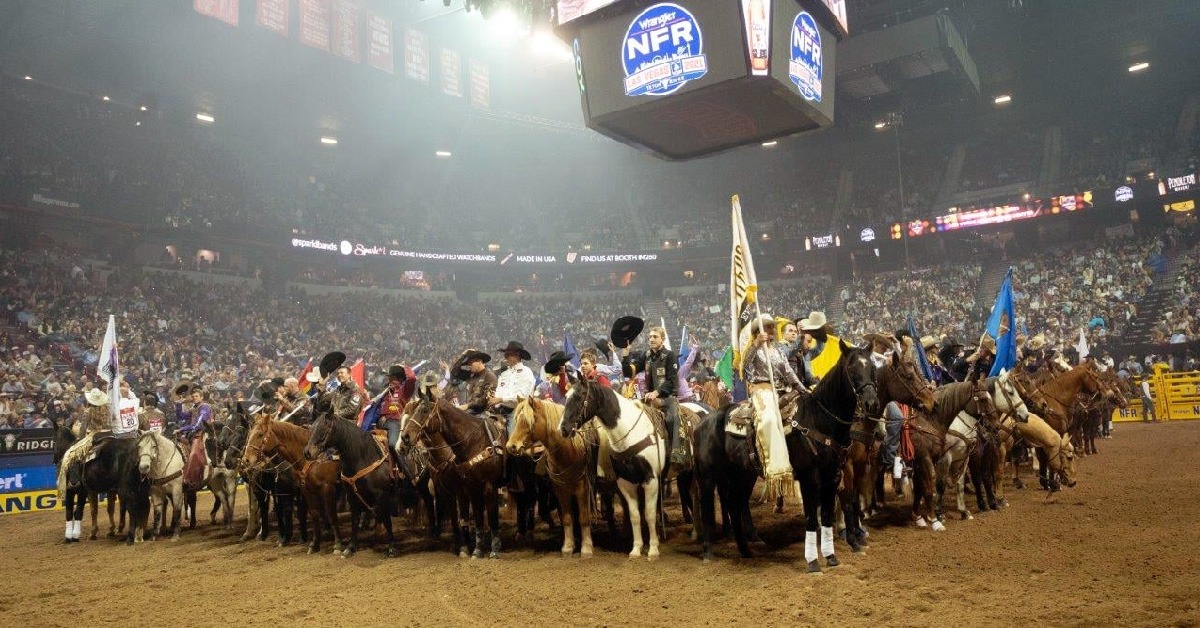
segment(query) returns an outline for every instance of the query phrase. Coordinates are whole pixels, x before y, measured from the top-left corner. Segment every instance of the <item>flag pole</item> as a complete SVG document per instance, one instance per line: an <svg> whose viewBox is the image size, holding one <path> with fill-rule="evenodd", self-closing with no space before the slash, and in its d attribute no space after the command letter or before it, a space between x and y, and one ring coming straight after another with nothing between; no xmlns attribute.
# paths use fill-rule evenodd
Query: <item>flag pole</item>
<svg viewBox="0 0 1200 628"><path fill-rule="evenodd" d="M745 231L739 196L733 195L732 200L738 224L736 225L742 241L749 241L744 236ZM761 326L763 325L761 308L759 300L759 296L756 289L754 304L756 318L760 326L760 334L762 331ZM776 390L773 368L768 357L767 362L768 372L772 395L774 395ZM744 358L740 370L744 375ZM757 337L752 339L752 344L757 343ZM778 406L778 397L775 402Z"/></svg>

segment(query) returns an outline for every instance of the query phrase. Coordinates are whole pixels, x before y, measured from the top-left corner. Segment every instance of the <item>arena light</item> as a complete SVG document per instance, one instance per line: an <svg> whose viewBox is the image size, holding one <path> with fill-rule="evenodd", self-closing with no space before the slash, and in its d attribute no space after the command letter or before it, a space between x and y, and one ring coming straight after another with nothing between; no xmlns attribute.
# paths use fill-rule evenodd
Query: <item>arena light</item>
<svg viewBox="0 0 1200 628"><path fill-rule="evenodd" d="M1009 104L1012 100L1012 96L1008 94L1004 94L997 96L994 100L994 104L998 105Z"/></svg>
<svg viewBox="0 0 1200 628"><path fill-rule="evenodd" d="M29 75L26 75L22 78L24 78L24 80L28 81L32 80L33 77Z"/></svg>
<svg viewBox="0 0 1200 628"><path fill-rule="evenodd" d="M149 109L144 105L143 105L139 107L139 110L143 112L145 112Z"/></svg>
<svg viewBox="0 0 1200 628"><path fill-rule="evenodd" d="M770 148L775 146L779 143L775 140L764 142L760 145L765 148Z"/></svg>
<svg viewBox="0 0 1200 628"><path fill-rule="evenodd" d="M434 155L439 158L449 158L452 156L452 152L447 150L437 150Z"/></svg>
<svg viewBox="0 0 1200 628"><path fill-rule="evenodd" d="M103 96L102 96L101 100L105 102L109 102L111 100L109 96L105 95Z"/></svg>
<svg viewBox="0 0 1200 628"><path fill-rule="evenodd" d="M1138 62L1129 66L1128 71L1131 73L1137 73L1145 70L1149 68L1150 64L1147 62Z"/></svg>
<svg viewBox="0 0 1200 628"><path fill-rule="evenodd" d="M215 122L215 118L210 114L202 112L199 112L195 114L196 119L202 122L210 124Z"/></svg>
<svg viewBox="0 0 1200 628"><path fill-rule="evenodd" d="M329 136L320 136L320 143L323 145L330 145L330 146L339 144L336 138Z"/></svg>
<svg viewBox="0 0 1200 628"><path fill-rule="evenodd" d="M879 121L874 124L874 128L877 130L881 130L887 127L887 123L883 121Z"/></svg>

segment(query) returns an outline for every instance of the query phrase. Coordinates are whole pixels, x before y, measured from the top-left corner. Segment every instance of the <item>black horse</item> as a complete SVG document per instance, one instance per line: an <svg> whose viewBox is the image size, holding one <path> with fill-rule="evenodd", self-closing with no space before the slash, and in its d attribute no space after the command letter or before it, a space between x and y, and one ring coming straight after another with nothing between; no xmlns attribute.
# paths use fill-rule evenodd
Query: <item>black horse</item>
<svg viewBox="0 0 1200 628"><path fill-rule="evenodd" d="M258 529L254 531L248 529L243 539L256 535L259 540L266 540L270 533L270 504L274 501L274 511L278 528L280 546L291 545L297 517L301 542L308 543L308 520L306 499L296 497L302 492L290 463L276 456L260 467L250 471L240 470L244 481L250 489L254 503L257 507ZM223 453L223 465L228 468L239 468L250 429L253 425L252 411L262 406L251 401L239 401L230 420L220 431L218 437L218 446Z"/></svg>
<svg viewBox="0 0 1200 628"><path fill-rule="evenodd" d="M356 551L358 531L362 515L369 512L385 528L387 539L386 555L391 558L397 554L392 522L393 504L397 485L393 478L389 451L379 446L373 437L348 420L334 417L330 411L328 397L324 396L316 404L311 436L304 450L306 459L315 460L330 448L339 454L342 466L341 479L346 484L347 498L351 512L351 535L342 556L349 557Z"/></svg>
<svg viewBox="0 0 1200 628"><path fill-rule="evenodd" d="M879 411L879 400L876 391L874 367L869 359L869 351L841 344L842 357L811 394L800 399L795 416L783 419L792 426L787 444L794 477L801 484L806 516L806 557L810 571L819 569L815 559L808 556L808 545L815 547L809 537L816 537L818 511L824 527L831 531L842 460L850 441L850 428L861 400L874 417ZM702 422L696 433L696 476L699 486L702 557L707 560L713 558L712 539L715 522L714 487L719 495L741 556L751 556L746 538L754 536L748 501L759 474L759 465L753 457L755 447L749 438L730 437L726 432L726 423L735 406L729 405ZM827 557L832 567L838 563L831 551Z"/></svg>

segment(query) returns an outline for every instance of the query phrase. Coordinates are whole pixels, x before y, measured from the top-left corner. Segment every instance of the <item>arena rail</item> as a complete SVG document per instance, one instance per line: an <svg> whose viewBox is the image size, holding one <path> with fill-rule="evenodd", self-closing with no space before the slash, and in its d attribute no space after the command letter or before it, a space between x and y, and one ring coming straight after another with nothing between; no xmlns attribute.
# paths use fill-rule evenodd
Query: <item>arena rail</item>
<svg viewBox="0 0 1200 628"><path fill-rule="evenodd" d="M1170 372L1160 364L1149 378L1155 415L1158 420L1200 420L1200 372ZM1137 382L1135 397L1129 400L1128 408L1114 410L1112 417L1113 422L1124 422L1141 421L1142 415L1141 382Z"/></svg>

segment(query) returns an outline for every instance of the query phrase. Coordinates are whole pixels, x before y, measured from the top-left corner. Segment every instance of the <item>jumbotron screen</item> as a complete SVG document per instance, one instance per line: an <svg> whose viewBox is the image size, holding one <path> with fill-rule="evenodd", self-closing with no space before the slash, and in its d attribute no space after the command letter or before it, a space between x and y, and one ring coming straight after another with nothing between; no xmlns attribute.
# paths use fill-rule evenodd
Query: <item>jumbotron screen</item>
<svg viewBox="0 0 1200 628"><path fill-rule="evenodd" d="M618 0L557 0L557 14L558 24L562 25L596 11L612 4ZM828 9L840 25L843 34L848 33L848 25L846 7L846 0L820 0ZM765 0L768 12L770 0Z"/></svg>

